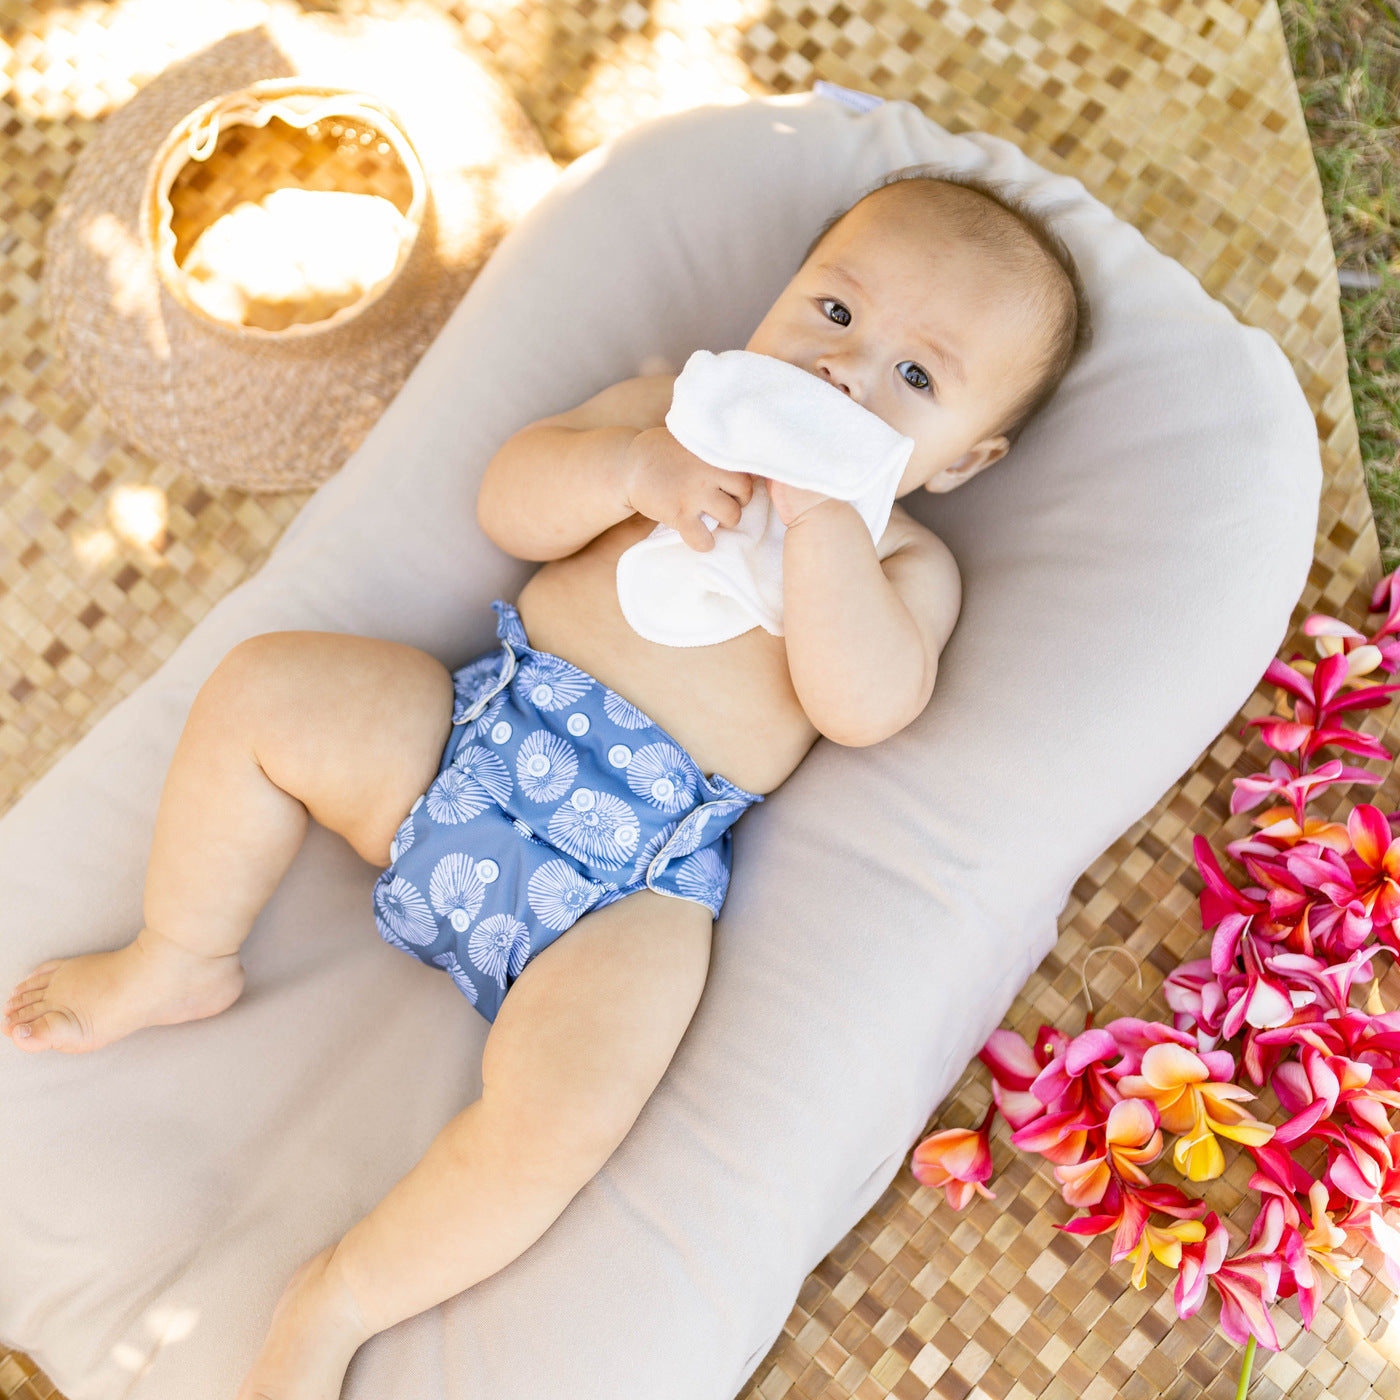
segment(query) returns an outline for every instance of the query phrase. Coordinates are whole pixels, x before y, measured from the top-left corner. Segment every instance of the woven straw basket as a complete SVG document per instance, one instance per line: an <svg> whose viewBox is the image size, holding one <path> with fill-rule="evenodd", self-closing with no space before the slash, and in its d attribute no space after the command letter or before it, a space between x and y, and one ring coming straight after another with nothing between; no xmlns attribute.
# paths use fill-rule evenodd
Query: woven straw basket
<svg viewBox="0 0 1400 1400"><path fill-rule="evenodd" d="M527 166L553 178L556 168L513 98L463 49L383 19L273 14L266 24L227 37L161 73L103 123L76 161L50 222L45 249L44 293L55 336L74 377L124 440L210 484L273 492L314 486L338 469L382 412L508 227L510 177ZM305 204L276 203L291 193L314 204L331 195L377 213L372 251L394 236L398 249L370 283L348 281L348 294L328 295L324 270L344 264L353 242L338 225L315 241ZM207 230L238 251L228 229L240 219L263 240L262 280L276 298L243 298L230 281L190 272L189 256ZM303 252L301 292L285 247L288 229ZM301 222L277 225L273 206Z"/></svg>

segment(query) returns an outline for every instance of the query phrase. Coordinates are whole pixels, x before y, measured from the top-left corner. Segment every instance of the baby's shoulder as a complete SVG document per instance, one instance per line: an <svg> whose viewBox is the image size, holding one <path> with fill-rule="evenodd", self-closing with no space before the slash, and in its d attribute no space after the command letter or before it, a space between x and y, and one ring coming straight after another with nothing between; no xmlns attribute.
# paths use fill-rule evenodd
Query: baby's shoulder
<svg viewBox="0 0 1400 1400"><path fill-rule="evenodd" d="M898 551L911 551L927 557L941 559L955 571L957 566L951 552L943 541L931 530L920 523L897 501L892 504L889 519L877 545L877 555L883 561Z"/></svg>
<svg viewBox="0 0 1400 1400"><path fill-rule="evenodd" d="M886 576L923 631L932 656L936 657L951 634L961 608L961 575L952 551L935 533L917 521L896 502L892 507L888 524L877 546L877 553Z"/></svg>
<svg viewBox="0 0 1400 1400"><path fill-rule="evenodd" d="M674 372L639 376L610 385L574 408L539 420L533 426L550 425L581 430L625 426L644 430L661 425L670 406L674 382L678 376Z"/></svg>

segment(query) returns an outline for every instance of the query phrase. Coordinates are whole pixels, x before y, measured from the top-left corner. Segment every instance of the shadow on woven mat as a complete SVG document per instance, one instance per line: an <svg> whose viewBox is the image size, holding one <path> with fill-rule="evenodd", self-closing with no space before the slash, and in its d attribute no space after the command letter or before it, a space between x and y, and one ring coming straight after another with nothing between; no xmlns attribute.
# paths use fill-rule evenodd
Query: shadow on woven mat
<svg viewBox="0 0 1400 1400"><path fill-rule="evenodd" d="M1273 0L1136 4L1125 14L1090 0L1044 8L956 0L935 17L910 0L839 1L822 16L801 0L713 7L617 0L487 0L479 6L434 0L526 110L561 163L653 115L705 101L808 89L816 79L912 102L951 131L981 130L1014 142L1044 167L1074 176L1247 322L1266 329L1286 352L1316 416L1326 478L1313 571L1293 621L1320 610L1359 625L1380 563L1352 417L1335 268L1316 172ZM0 48L9 94L3 99L0 276L0 802L11 803L104 713L154 671L215 601L256 570L306 497L210 489L121 445L75 388L39 315L37 292L46 217L96 122L164 67L255 18L259 0L117 0L110 4L0 0ZM1069 1216L1048 1170L1015 1153L1001 1137L996 1198L956 1215L903 1169L875 1208L807 1279L783 1334L747 1384L742 1400L900 1397L1233 1395L1233 1350L1216 1331L1210 1308L1181 1323L1156 1275L1138 1293L1102 1237L1085 1243L1054 1231ZM1099 1017L1163 1014L1163 976L1202 948L1190 839L1200 833L1219 848L1239 833L1227 814L1232 777L1265 767L1270 751L1236 739L1243 719L1269 711L1272 697L1261 690L1156 807L1084 873L1061 916L1059 942L1018 997L1005 1023L1029 1036L1041 1022L1073 1023L1082 950L1108 932L1144 962L1143 991L1112 962L1093 981ZM1392 1296L1368 1265L1331 1291L1309 1335L1278 1308L1283 1351L1257 1368L1254 1395L1400 1393L1389 1327ZM120 491L154 487L167 515L152 547L120 524ZM988 1102L988 1082L974 1065L937 1115L941 1126L976 1123ZM0 1354L0 1400L47 1400L58 1393L20 1356ZM1223 1217L1245 1201L1239 1162L1208 1196ZM1393 777L1371 801L1399 806ZM1295 629L1282 651L1304 649Z"/></svg>

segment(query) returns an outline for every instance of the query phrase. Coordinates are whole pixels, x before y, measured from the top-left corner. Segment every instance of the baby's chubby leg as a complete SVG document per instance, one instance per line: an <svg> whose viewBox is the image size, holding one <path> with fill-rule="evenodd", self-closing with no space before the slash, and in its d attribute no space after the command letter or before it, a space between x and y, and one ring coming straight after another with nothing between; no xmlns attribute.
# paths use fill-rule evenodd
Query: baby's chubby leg
<svg viewBox="0 0 1400 1400"><path fill-rule="evenodd" d="M267 1338L236 1400L336 1400L349 1358L365 1339L472 1286L510 1263L543 1234L621 1143L662 1077L695 1011L708 973L711 919L704 906L641 890L582 919L528 963L506 996L488 1037L482 1063L483 1093L444 1128L419 1162L366 1218L298 1271L280 1300Z"/></svg>
<svg viewBox="0 0 1400 1400"><path fill-rule="evenodd" d="M367 860L383 867L398 823L433 779L451 727L453 688L450 673L430 655L403 644L334 633L290 631L257 635L232 648L201 688L190 710L162 790L146 877L143 928L126 948L45 963L13 990L0 1027L20 1050L76 1053L99 1048L141 1027L211 1016L236 1001L244 982L237 950L302 844L310 816L342 836Z"/></svg>

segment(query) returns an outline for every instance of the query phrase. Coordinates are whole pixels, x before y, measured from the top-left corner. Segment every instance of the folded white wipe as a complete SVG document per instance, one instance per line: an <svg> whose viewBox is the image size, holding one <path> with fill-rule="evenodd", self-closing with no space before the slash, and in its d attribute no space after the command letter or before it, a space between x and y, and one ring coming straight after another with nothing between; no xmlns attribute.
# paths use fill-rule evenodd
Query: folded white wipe
<svg viewBox="0 0 1400 1400"><path fill-rule="evenodd" d="M886 529L896 489L915 444L836 387L781 359L740 349L715 354L699 349L691 355L675 383L666 426L681 445L711 465L769 479L851 502L877 542ZM617 567L617 591L622 614L635 631L648 640L674 646L708 646L761 626L774 635L783 635L782 584L783 524L762 481L758 481L736 527L719 526L707 513L700 518L713 533L715 547L706 553L692 550L674 528L661 524L620 556Z"/></svg>

